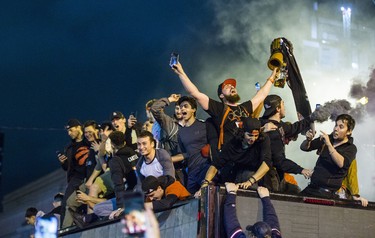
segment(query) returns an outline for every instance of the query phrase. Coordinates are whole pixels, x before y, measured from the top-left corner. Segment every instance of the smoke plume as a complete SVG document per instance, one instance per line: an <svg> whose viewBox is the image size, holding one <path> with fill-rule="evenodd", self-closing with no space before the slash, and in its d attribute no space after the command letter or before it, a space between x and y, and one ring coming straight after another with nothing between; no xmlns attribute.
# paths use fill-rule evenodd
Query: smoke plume
<svg viewBox="0 0 375 238"><path fill-rule="evenodd" d="M369 80L367 81L366 86L362 85L362 83L358 82L354 82L351 87L350 92L350 96L355 99L359 100L363 97L367 97L368 98L368 102L365 106L367 114L374 116L375 114L375 68L374 66L369 76Z"/></svg>
<svg viewBox="0 0 375 238"><path fill-rule="evenodd" d="M365 113L364 106L360 104L358 104L353 108L350 103L346 100L343 99L339 100L333 100L329 102L327 102L322 106L316 109L313 113L313 117L316 121L321 123L328 120L329 119L333 121L337 118L338 115L343 114L348 114L352 116L357 122L361 122L363 117Z"/></svg>

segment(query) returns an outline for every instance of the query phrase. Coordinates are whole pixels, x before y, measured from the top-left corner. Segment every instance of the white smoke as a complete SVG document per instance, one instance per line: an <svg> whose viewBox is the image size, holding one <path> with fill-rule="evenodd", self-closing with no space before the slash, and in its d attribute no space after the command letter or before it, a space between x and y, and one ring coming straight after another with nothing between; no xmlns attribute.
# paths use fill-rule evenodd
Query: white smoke
<svg viewBox="0 0 375 238"><path fill-rule="evenodd" d="M332 4L327 6L307 1L232 1L216 0L210 2L214 12L215 20L212 24L216 30L208 34L201 32L201 38L206 41L207 48L200 52L196 63L200 64L200 71L189 74L200 90L213 98L217 98L216 91L216 86L229 76L237 79L239 93L243 101L251 98L255 93L254 84L259 81L262 85L271 72L267 67L267 61L270 54L269 50L270 44L274 38L285 37L293 43L295 57L302 75L313 111L316 104L322 104L336 102L344 102L352 108L357 109L356 99L348 96L354 78L363 82L367 82L368 68L375 63L373 56L375 52L373 30L367 26L375 26L373 19L357 19L356 24L352 24L353 28L367 30L361 30L362 36L355 39L355 47L346 40L340 38L341 24L341 12ZM363 196L375 201L374 176L375 169L374 156L374 139L370 135L375 133L370 118L365 118L359 120L353 134L357 146L358 172L360 191ZM293 160L305 168L313 168L317 158L316 153L307 153L300 151L299 146L304 137L300 135L297 141L287 146L287 157ZM287 116L284 120L293 122L297 120L293 98L290 90L287 86L283 89L273 88L270 93L280 95L285 101ZM317 131L331 132L334 122L328 121L321 124L316 124ZM345 62L350 60L347 55L357 54L356 59L359 67L353 68ZM296 178L302 188L306 186L308 181L298 174ZM362 28L358 24L364 22L368 24ZM365 115L361 109L361 118ZM359 13L353 15L360 17Z"/></svg>

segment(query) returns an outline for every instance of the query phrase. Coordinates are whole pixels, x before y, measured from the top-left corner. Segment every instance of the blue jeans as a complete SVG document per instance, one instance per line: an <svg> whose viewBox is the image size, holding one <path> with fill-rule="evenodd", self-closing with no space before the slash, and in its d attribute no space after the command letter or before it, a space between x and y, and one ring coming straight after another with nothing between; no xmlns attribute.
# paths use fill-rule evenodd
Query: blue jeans
<svg viewBox="0 0 375 238"><path fill-rule="evenodd" d="M210 164L208 162L195 169L190 169L189 168L188 173L187 190L193 195L200 189L202 181L205 179L205 176L209 167L210 167Z"/></svg>

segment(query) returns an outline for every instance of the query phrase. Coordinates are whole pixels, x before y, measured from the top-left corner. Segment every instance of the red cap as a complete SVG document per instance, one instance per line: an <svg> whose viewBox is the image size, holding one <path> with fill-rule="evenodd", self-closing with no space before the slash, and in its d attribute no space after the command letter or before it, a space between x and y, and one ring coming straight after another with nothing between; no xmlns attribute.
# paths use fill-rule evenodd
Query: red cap
<svg viewBox="0 0 375 238"><path fill-rule="evenodd" d="M222 89L223 89L225 85L230 84L234 86L235 88L236 86L236 80L232 78L228 78L230 79L227 79L222 83L218 85L217 94L219 98L222 93Z"/></svg>
<svg viewBox="0 0 375 238"><path fill-rule="evenodd" d="M234 86L235 88L236 86L236 80L232 78L228 78L230 79L226 79L222 84L222 89L223 89L225 85L229 84Z"/></svg>

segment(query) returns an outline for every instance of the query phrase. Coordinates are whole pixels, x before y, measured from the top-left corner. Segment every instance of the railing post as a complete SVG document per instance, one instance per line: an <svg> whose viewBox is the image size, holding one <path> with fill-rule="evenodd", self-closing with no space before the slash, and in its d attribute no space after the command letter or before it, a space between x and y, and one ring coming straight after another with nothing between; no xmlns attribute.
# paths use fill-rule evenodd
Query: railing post
<svg viewBox="0 0 375 238"><path fill-rule="evenodd" d="M216 188L214 185L210 185L202 189L202 191L200 203L200 214L199 229L200 227L199 236L201 238L216 238L215 235L215 221L216 205L217 197L216 199L217 193Z"/></svg>

